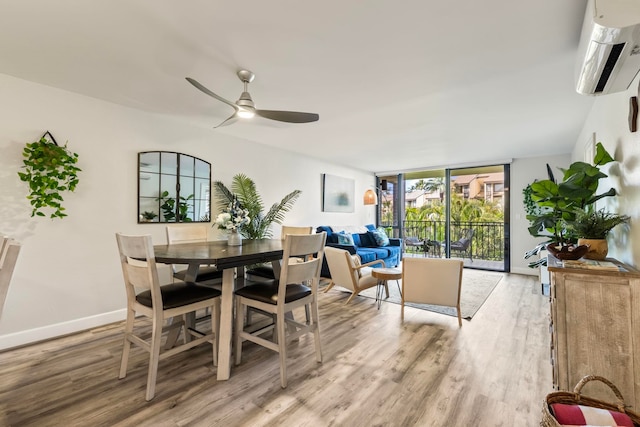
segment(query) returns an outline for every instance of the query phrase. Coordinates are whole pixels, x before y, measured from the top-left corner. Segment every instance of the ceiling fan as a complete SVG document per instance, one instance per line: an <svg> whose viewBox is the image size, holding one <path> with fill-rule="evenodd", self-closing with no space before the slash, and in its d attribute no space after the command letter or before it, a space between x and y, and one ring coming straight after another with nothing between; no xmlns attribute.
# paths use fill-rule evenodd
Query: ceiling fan
<svg viewBox="0 0 640 427"><path fill-rule="evenodd" d="M244 89L238 100L234 103L225 99L211 91L194 79L186 76L186 80L198 89L208 95L232 107L235 111L231 116L215 127L215 128L232 124L239 118L251 118L255 115L268 119L291 123L307 123L319 120L319 115L314 113L268 110L257 109L250 95L247 90L248 84L252 82L256 75L249 70L239 70L237 74L239 78L244 84Z"/></svg>

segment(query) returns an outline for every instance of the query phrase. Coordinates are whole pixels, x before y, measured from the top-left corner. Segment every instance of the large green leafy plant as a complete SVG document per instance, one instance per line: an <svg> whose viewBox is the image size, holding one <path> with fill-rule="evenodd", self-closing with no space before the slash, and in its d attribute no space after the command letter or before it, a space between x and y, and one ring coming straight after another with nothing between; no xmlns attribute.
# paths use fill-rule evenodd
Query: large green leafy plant
<svg viewBox="0 0 640 427"><path fill-rule="evenodd" d="M581 214L592 211L594 202L603 198L617 195L615 189L611 188L605 192L597 194L599 180L608 176L599 167L614 161L613 158L599 141L596 145L596 152L592 165L584 162L573 162L568 169L559 168L563 173L563 182L557 183L549 166L547 165L549 179L534 182L530 184L523 190L525 207L530 225L527 230L533 237L543 237L547 240L524 254L525 259L538 254L549 243L567 247L575 242L579 236L574 225L579 219ZM542 265L546 265L546 256L527 265L532 268Z"/></svg>
<svg viewBox="0 0 640 427"><path fill-rule="evenodd" d="M290 211L301 192L300 190L295 190L284 196L280 202L273 204L269 210L265 213L262 199L258 192L255 184L253 180L243 174L236 174L232 180L231 189L227 188L221 181L215 181L214 185L216 189L216 196L218 204L226 207L236 199L240 203L241 207L248 211L251 221L240 228L240 232L245 238L253 239L272 238L272 232L270 226L274 223L282 224L286 212Z"/></svg>
<svg viewBox="0 0 640 427"><path fill-rule="evenodd" d="M30 192L27 197L30 201L32 208L31 216L46 216L45 210L50 210L50 218L63 218L67 216L64 212L62 192L67 191L73 192L79 182L77 174L81 169L77 167L78 155L68 150L66 144L60 147L43 137L39 140L25 145L23 152L24 159L23 172L18 172L20 180L28 183Z"/></svg>
<svg viewBox="0 0 640 427"><path fill-rule="evenodd" d="M527 198L525 192L525 206L528 212L527 217L530 223L529 232L533 237L546 237L561 245L566 245L575 241L578 236L573 235L568 225L576 220L576 214L604 197L617 195L615 189L611 188L605 192L597 194L599 180L608 176L600 170L600 166L607 164L614 160L601 143L597 143L593 165L583 162L573 162L568 169L559 168L563 173L563 179L560 183L556 182L551 171L549 169L549 179L534 182L529 185L530 192L529 197L535 204L534 212L527 205Z"/></svg>

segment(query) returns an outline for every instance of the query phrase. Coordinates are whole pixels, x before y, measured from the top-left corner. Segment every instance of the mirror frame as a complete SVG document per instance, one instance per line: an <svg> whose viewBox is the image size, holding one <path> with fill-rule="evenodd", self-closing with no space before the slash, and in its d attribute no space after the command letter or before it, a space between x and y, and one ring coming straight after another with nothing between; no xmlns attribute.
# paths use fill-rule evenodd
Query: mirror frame
<svg viewBox="0 0 640 427"><path fill-rule="evenodd" d="M138 193L137 214L138 224L159 223L200 222L211 222L211 164L203 159L182 153L170 151L146 151L138 153ZM181 192L181 186L186 188ZM199 186L200 190L196 191Z"/></svg>

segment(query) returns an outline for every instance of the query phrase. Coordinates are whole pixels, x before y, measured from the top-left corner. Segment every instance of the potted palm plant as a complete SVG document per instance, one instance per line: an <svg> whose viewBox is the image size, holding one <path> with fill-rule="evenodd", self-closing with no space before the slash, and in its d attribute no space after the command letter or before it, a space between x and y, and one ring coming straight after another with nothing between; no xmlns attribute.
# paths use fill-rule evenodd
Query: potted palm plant
<svg viewBox="0 0 640 427"><path fill-rule="evenodd" d="M231 189L227 188L221 181L215 181L214 185L217 190L217 200L219 205L223 206L227 206L231 203L237 202L242 209L246 209L250 222L242 226L239 230L242 235L248 239L255 239L272 238L272 232L270 226L274 223L282 224L285 213L289 211L301 193L301 190L295 190L284 196L280 202L273 204L269 210L265 213L262 199L253 180L243 174L238 174L233 177Z"/></svg>
<svg viewBox="0 0 640 427"><path fill-rule="evenodd" d="M566 225L578 238L578 245L587 245L589 248L584 257L589 259L600 260L604 260L608 252L608 244L606 239L609 232L618 225L629 223L630 216L607 212L603 209L598 210L576 210L575 219Z"/></svg>

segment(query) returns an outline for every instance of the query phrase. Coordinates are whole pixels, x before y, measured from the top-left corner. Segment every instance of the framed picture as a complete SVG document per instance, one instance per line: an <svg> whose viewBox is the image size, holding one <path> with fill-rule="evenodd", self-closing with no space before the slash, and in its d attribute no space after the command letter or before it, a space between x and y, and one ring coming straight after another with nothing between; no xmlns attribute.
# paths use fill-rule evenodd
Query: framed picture
<svg viewBox="0 0 640 427"><path fill-rule="evenodd" d="M354 212L355 181L352 179L340 177L328 174L322 174L322 212Z"/></svg>

